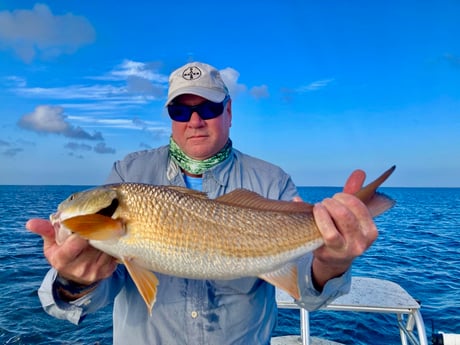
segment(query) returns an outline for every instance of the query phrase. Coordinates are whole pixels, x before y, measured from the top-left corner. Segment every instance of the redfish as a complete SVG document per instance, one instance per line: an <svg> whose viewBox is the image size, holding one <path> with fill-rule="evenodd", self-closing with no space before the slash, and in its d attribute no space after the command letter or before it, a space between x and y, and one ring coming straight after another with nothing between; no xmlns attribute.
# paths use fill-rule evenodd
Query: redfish
<svg viewBox="0 0 460 345"><path fill-rule="evenodd" d="M296 260L322 245L323 240L312 215L312 205L307 203L270 200L248 190L238 189L216 199L210 199L203 193L176 186L159 186L135 183L122 183L102 186L74 194L60 204L56 213L49 216L56 231L58 241L63 241L62 233L75 233L89 241L91 245L119 259L126 267L151 313L154 304L158 282L154 272L194 279L209 279L224 280L245 277L258 277L286 291L296 299L300 298L297 282ZM393 207L394 201L376 190L396 168L392 167L377 179L355 194L368 206L373 217Z"/></svg>

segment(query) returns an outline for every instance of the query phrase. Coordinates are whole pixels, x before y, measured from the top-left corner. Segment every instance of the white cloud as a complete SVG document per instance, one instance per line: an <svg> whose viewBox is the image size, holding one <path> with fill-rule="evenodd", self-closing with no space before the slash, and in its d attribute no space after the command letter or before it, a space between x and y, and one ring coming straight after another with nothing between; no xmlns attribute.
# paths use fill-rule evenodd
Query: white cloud
<svg viewBox="0 0 460 345"><path fill-rule="evenodd" d="M155 139L166 138L170 136L171 131L170 124L166 125L161 122L150 121L137 118L132 118L128 119L124 118L105 118L86 116L69 116L67 119L84 124L85 128L91 127L104 128L121 129L141 131L146 132Z"/></svg>
<svg viewBox="0 0 460 345"><path fill-rule="evenodd" d="M239 72L234 69L230 67L228 67L220 71L220 73L224 82L227 86L229 90L230 96L234 97L239 94L247 91L247 87L243 84L239 84L238 81L240 74Z"/></svg>
<svg viewBox="0 0 460 345"><path fill-rule="evenodd" d="M99 143L94 147L94 151L97 153L102 154L112 154L116 153L116 150L113 148L106 146L106 144L102 142L103 143Z"/></svg>
<svg viewBox="0 0 460 345"><path fill-rule="evenodd" d="M78 127L69 124L79 124L84 128L105 128L141 130L156 138L162 138L170 135L170 127L168 123L148 121L138 115L143 113L146 104L152 101L165 99L168 85L168 76L158 72L159 63L145 63L129 60L124 61L99 77L83 77L87 80L99 80L96 84L90 82L65 86L47 87L32 87L24 80L18 77L8 78L8 82L15 85L9 89L19 96L41 100L52 103L59 102L59 106L39 106L30 114L24 115L18 123L20 127L37 132L59 134L72 138L103 140L100 133L90 134ZM222 76L228 87L232 96L242 93L247 92L247 86L238 82L240 74L234 68L227 68L221 71ZM257 98L268 97L268 86L262 85L251 89L252 96ZM72 115L64 115L64 110L72 111ZM62 126L54 131L51 126ZM117 114L117 118L113 118L113 114Z"/></svg>
<svg viewBox="0 0 460 345"><path fill-rule="evenodd" d="M6 141L0 139L0 148L2 148L2 151L0 151L0 155L10 158L14 158L17 155L25 150L23 146L30 147L30 146L34 146L36 145L32 142L26 140L20 139L15 140L14 142L10 142Z"/></svg>
<svg viewBox="0 0 460 345"><path fill-rule="evenodd" d="M65 131L69 128L69 124L65 120L62 107L54 106L43 105L41 106L37 106L36 109L32 112L23 116L20 120L19 123L21 127L27 129L39 132L48 133L61 133Z"/></svg>
<svg viewBox="0 0 460 345"><path fill-rule="evenodd" d="M267 85L263 85L259 86L255 86L250 89L250 91L249 91L252 96L257 99L270 97L269 96L268 87Z"/></svg>
<svg viewBox="0 0 460 345"><path fill-rule="evenodd" d="M157 72L160 66L160 63L147 63L141 62L125 59L122 63L116 66L106 77L106 78L114 80L125 80L130 77L137 77L141 78L158 83L163 84L168 84L168 76Z"/></svg>
<svg viewBox="0 0 460 345"><path fill-rule="evenodd" d="M127 78L127 90L129 93L138 94L149 96L152 96L157 99L165 95L165 87L161 85L157 85L153 84L150 80L140 77L136 76L131 76Z"/></svg>
<svg viewBox="0 0 460 345"><path fill-rule="evenodd" d="M64 87L54 87L50 88L36 87L18 87L13 90L22 96L40 98L61 99L82 100L98 100L112 98L118 99L121 98L126 97L127 92L126 87L115 86L111 85L72 85Z"/></svg>
<svg viewBox="0 0 460 345"><path fill-rule="evenodd" d="M32 10L0 11L0 42L3 46L11 49L25 62L30 62L38 55L43 58L56 57L63 54L72 54L83 45L91 43L95 40L95 32L93 27L85 17L73 15L71 12L63 15L54 15L50 10L48 6L44 4L35 4Z"/></svg>
<svg viewBox="0 0 460 345"><path fill-rule="evenodd" d="M24 151L24 149L20 148L11 148L2 152L1 154L8 157L13 157L20 153Z"/></svg>
<svg viewBox="0 0 460 345"><path fill-rule="evenodd" d="M90 140L103 140L101 133L97 132L93 134L89 134L80 127L76 127L67 122L64 113L64 109L59 106L41 105L36 107L34 111L22 116L18 122L19 127L39 133L44 133L59 134L70 138Z"/></svg>
<svg viewBox="0 0 460 345"><path fill-rule="evenodd" d="M150 101L158 100L162 100L166 97L168 77L154 71L156 65L152 63L142 63L129 60L125 60L124 62L108 73L101 76L95 76L87 77L85 79L98 80L98 83L77 84L65 86L49 87L34 87L28 86L27 81L19 77L13 76L6 78L8 84L13 84L10 90L20 96L40 99L65 100L76 103L66 105L69 107L86 107L88 111L104 109L108 111L120 110L120 107L125 107L143 105Z"/></svg>
<svg viewBox="0 0 460 345"><path fill-rule="evenodd" d="M7 85L15 87L26 87L27 84L26 79L23 78L18 76L7 76L6 78L5 76L6 83Z"/></svg>
<svg viewBox="0 0 460 345"><path fill-rule="evenodd" d="M88 116L68 116L68 119L74 122L78 122L83 123L86 127L90 126L97 127L124 129L140 130L153 131L163 130L170 131L170 127L163 124L159 122L143 120L138 118L104 118Z"/></svg>
<svg viewBox="0 0 460 345"><path fill-rule="evenodd" d="M73 142L70 142L63 146L66 148L72 151L89 151L93 148L90 145Z"/></svg>
<svg viewBox="0 0 460 345"><path fill-rule="evenodd" d="M325 79L321 80L315 81L305 86L299 87L298 89L294 90L299 93L303 93L307 92L316 91L324 88L334 81L334 79Z"/></svg>
<svg viewBox="0 0 460 345"><path fill-rule="evenodd" d="M303 94L311 92L318 91L324 88L325 88L333 82L336 80L332 78L328 79L325 79L314 81L306 85L295 88L282 88L281 91L282 96L284 100L285 101L290 102L295 95L298 94Z"/></svg>
<svg viewBox="0 0 460 345"><path fill-rule="evenodd" d="M168 76L158 72L158 68L160 67L160 63L146 63L125 59L122 63L118 65L101 79L112 80L119 80L126 81L126 91L133 94L137 94L147 96L151 96L155 99L159 99L165 96L168 85Z"/></svg>

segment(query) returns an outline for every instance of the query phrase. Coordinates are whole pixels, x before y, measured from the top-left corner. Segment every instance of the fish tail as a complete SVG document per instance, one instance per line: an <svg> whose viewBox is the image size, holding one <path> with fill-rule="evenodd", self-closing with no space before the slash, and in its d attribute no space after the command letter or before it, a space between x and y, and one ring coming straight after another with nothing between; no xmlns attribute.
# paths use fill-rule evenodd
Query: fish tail
<svg viewBox="0 0 460 345"><path fill-rule="evenodd" d="M392 174L396 167L395 165L394 165L380 176L372 182L370 183L355 194L358 198L366 204L373 218L378 215L379 215L394 206L395 202L394 200L382 193L377 193L377 188Z"/></svg>

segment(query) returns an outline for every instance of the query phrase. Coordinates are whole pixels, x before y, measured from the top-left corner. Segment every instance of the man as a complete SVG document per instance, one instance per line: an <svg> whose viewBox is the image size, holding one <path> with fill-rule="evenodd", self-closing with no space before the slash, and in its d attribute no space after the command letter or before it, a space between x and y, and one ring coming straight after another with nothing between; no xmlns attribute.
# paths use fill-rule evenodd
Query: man
<svg viewBox="0 0 460 345"><path fill-rule="evenodd" d="M88 242L74 235L66 239L61 246L56 245L53 229L48 221L33 219L28 222L27 228L44 238L44 253L52 267L43 281L39 294L44 309L52 315L78 324L86 315L115 300L113 314L114 328L113 343L121 344L268 344L275 325L277 312L274 287L265 281L253 277L227 281L195 280L157 274L159 284L156 303L150 316L134 284L123 266L117 264L113 258L89 246ZM300 201L297 192L290 177L278 167L244 154L233 148L229 135L232 120L231 99L218 71L210 65L194 62L181 67L171 74L167 105L172 122L172 133L169 145L152 150L132 153L123 160L115 163L107 182L137 182L161 185L178 185L200 190L215 198L238 188L245 188L272 199ZM360 189L364 179L364 172L355 171L344 186L344 191L314 206L314 216L324 239L325 245L298 261L299 285L302 296L298 303L307 309L316 309L348 291L350 283L350 269L353 259L363 253L377 237L377 230L365 205L351 194Z"/></svg>

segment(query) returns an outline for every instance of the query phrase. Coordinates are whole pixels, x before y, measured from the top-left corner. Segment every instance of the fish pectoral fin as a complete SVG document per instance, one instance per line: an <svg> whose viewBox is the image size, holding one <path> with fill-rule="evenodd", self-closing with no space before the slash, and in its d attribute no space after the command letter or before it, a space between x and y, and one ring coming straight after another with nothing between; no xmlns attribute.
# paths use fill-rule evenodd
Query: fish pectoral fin
<svg viewBox="0 0 460 345"><path fill-rule="evenodd" d="M280 270L261 275L260 278L268 282L278 288L283 290L293 297L294 299L299 300L301 296L298 285L298 274L297 267L295 263L289 263L289 264L280 269Z"/></svg>
<svg viewBox="0 0 460 345"><path fill-rule="evenodd" d="M147 306L150 315L152 315L152 309L154 304L156 300L157 291L157 287L159 284L158 278L156 277L154 273L146 269L135 263L132 259L126 258L122 258L122 262L126 267L139 292Z"/></svg>
<svg viewBox="0 0 460 345"><path fill-rule="evenodd" d="M84 238L90 240L107 240L119 238L125 234L125 228L123 224L120 220L113 219L107 216L96 214L90 214L86 215L81 215L66 219L61 222L66 228Z"/></svg>

